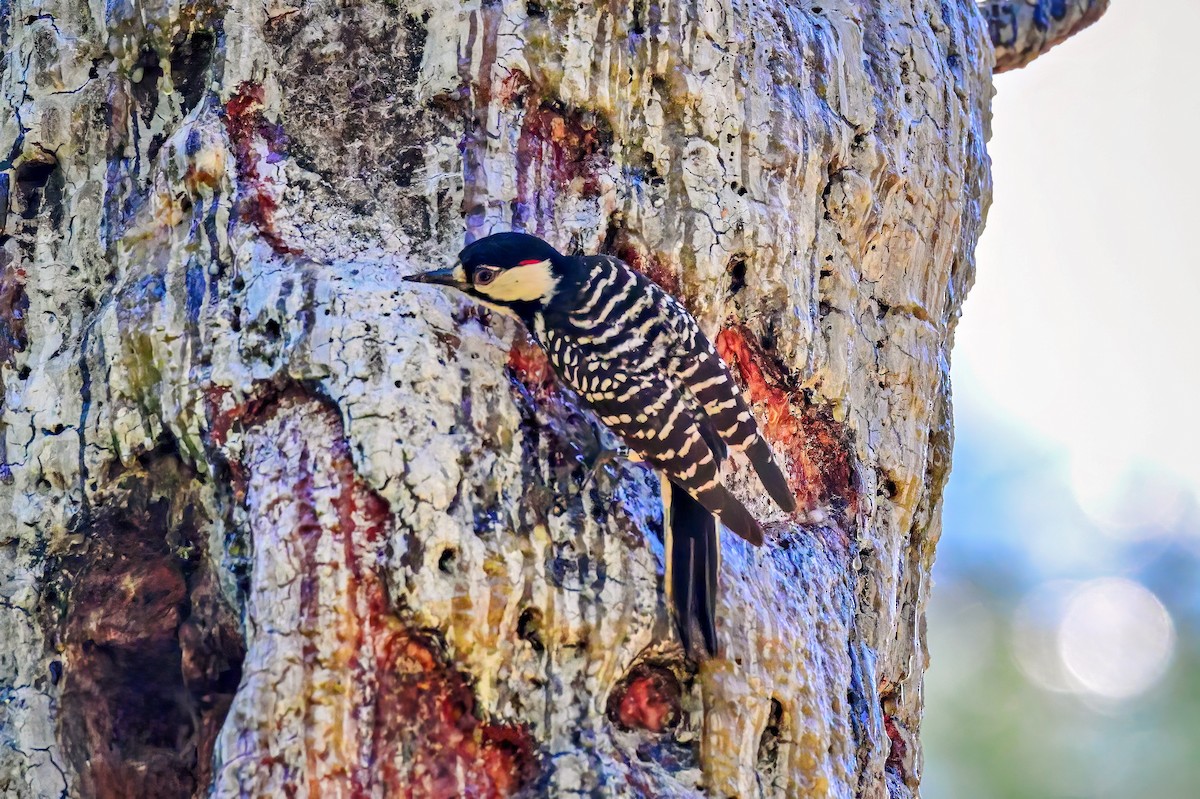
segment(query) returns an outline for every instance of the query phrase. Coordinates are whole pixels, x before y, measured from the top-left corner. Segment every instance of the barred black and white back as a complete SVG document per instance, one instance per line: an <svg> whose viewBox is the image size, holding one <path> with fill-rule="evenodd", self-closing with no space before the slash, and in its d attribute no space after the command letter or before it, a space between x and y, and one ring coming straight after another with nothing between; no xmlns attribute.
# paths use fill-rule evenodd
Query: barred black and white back
<svg viewBox="0 0 1200 799"><path fill-rule="evenodd" d="M551 306L534 314L532 329L559 374L596 410L602 420L633 451L684 489L733 531L755 544L762 542L761 527L721 482L720 465L729 451L745 453L772 497L786 511L794 510L794 498L729 369L687 310L661 287L612 257L595 256L576 259L584 274L573 297L558 297Z"/></svg>
<svg viewBox="0 0 1200 799"><path fill-rule="evenodd" d="M754 545L763 543L761 525L722 483L720 466L730 452L744 452L773 500L788 513L796 508L790 488L728 368L687 310L661 287L615 258L604 256L565 257L537 238L512 233L492 236L469 245L460 255L460 267L417 276L417 280L451 285L520 317L546 352L559 377L575 390L629 449L664 475L664 525L668 557L667 584L685 648L689 648L692 622L699 623L708 651L715 654L715 596L720 547L715 519Z"/></svg>

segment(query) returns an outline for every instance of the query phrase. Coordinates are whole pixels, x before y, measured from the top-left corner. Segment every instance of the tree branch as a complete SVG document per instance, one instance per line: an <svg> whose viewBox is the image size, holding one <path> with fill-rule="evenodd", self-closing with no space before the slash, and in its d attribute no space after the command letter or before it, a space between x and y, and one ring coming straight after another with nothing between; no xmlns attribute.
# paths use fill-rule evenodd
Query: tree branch
<svg viewBox="0 0 1200 799"><path fill-rule="evenodd" d="M1096 22L1108 9L1109 0L988 0L977 5L987 21L996 56L995 72L999 73L1023 67L1059 44Z"/></svg>

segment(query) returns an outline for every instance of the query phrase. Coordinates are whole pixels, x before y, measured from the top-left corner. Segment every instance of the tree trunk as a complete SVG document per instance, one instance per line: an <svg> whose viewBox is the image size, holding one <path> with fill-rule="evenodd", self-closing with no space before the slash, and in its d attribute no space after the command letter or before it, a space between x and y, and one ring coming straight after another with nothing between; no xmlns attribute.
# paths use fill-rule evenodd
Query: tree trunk
<svg viewBox="0 0 1200 799"><path fill-rule="evenodd" d="M158 3L0 0L4 69L0 358L3 381L0 558L0 788L5 796L519 796L906 797L918 787L924 611L950 451L949 349L991 190L986 144L993 58L989 20L968 0L481 2L458 4L405 0ZM512 227L539 234L564 250L615 253L683 298L740 376L771 442L786 461L803 511L791 519L775 512L744 468L731 479L773 539L760 550L725 535L718 625L724 656L696 664L682 654L665 607L658 478L631 463L584 480L609 434L553 376L522 330L461 300L400 283L401 275L449 262L463 243L466 238ZM1015 37L1028 54L1055 38Z"/></svg>

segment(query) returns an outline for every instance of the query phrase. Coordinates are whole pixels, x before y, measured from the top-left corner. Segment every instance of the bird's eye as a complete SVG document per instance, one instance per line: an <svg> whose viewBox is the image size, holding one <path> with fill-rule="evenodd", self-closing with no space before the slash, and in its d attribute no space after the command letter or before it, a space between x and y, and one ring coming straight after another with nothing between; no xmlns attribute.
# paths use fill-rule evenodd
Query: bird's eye
<svg viewBox="0 0 1200 799"><path fill-rule="evenodd" d="M487 285L494 281L500 270L489 267L483 267L476 270L474 277L474 282L479 285Z"/></svg>

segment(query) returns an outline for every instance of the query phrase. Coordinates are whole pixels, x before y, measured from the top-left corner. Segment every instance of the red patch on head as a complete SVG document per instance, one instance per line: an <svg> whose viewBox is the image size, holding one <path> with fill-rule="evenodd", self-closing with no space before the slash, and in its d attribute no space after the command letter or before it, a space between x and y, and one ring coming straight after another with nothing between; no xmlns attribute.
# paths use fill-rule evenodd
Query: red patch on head
<svg viewBox="0 0 1200 799"><path fill-rule="evenodd" d="M528 259L520 261L518 265L522 266L526 265L530 265L537 264L541 263L541 260L535 259Z"/></svg>

